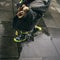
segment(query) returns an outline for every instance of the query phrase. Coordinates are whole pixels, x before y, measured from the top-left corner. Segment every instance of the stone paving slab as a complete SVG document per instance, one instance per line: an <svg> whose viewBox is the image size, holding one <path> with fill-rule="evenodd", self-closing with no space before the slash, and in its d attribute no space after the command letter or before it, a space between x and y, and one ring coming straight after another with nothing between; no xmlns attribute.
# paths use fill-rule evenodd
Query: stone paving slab
<svg viewBox="0 0 60 60"><path fill-rule="evenodd" d="M58 38L59 40L60 36L60 28L49 28L49 31L52 36L52 38Z"/></svg>
<svg viewBox="0 0 60 60"><path fill-rule="evenodd" d="M0 60L19 60L16 58L1 58Z"/></svg>
<svg viewBox="0 0 60 60"><path fill-rule="evenodd" d="M12 38L6 37L2 37L0 40L0 58L4 58L5 56L5 58L12 57L18 57L18 52L16 43L14 43Z"/></svg>
<svg viewBox="0 0 60 60"><path fill-rule="evenodd" d="M41 35L40 36L35 38L35 41L28 44L28 46L25 45L23 48L21 55L21 58L36 58L45 57L54 56L58 56L57 52L56 52L55 48L52 43L50 39L51 38L43 34Z"/></svg>
<svg viewBox="0 0 60 60"><path fill-rule="evenodd" d="M0 24L0 35L3 36L7 36L8 38L8 36L12 37L14 35L13 32L14 34L12 26L8 23L6 24L2 25L4 24Z"/></svg>
<svg viewBox="0 0 60 60"><path fill-rule="evenodd" d="M56 57L49 57L42 59L45 60L60 60L60 55L59 57L55 56Z"/></svg>
<svg viewBox="0 0 60 60"><path fill-rule="evenodd" d="M19 58L21 59L17 59L20 60L42 60L42 58Z"/></svg>
<svg viewBox="0 0 60 60"><path fill-rule="evenodd" d="M60 22L59 24L60 20L60 14L56 11L51 11L51 13L53 17L55 22L56 28L60 28Z"/></svg>
<svg viewBox="0 0 60 60"><path fill-rule="evenodd" d="M60 57L60 38L53 38L53 42L58 52L58 53Z"/></svg>
<svg viewBox="0 0 60 60"><path fill-rule="evenodd" d="M48 27L53 27L51 28L55 27L56 27L56 26L53 16L51 14L51 9L49 8L46 13L45 13L43 18L45 23L47 26Z"/></svg>
<svg viewBox="0 0 60 60"><path fill-rule="evenodd" d="M0 35L2 36L4 33L4 27L1 23L0 25Z"/></svg>
<svg viewBox="0 0 60 60"><path fill-rule="evenodd" d="M56 28L60 28L60 22L59 24L60 20L60 15L57 10L53 7L54 8L50 7L48 11L46 13L44 17L44 20L48 28L49 27Z"/></svg>
<svg viewBox="0 0 60 60"><path fill-rule="evenodd" d="M12 0L0 0L0 9L8 10L11 11L12 9Z"/></svg>
<svg viewBox="0 0 60 60"><path fill-rule="evenodd" d="M12 18L13 14L11 10L11 12L9 11L0 11L0 20L2 24L2 21L12 21Z"/></svg>

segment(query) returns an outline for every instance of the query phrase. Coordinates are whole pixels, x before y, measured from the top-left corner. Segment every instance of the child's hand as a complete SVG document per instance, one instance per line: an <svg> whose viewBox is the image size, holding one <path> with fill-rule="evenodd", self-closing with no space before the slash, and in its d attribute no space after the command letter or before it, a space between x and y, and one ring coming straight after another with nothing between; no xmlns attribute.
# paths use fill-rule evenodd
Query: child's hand
<svg viewBox="0 0 60 60"><path fill-rule="evenodd" d="M29 6L28 8L24 3L20 9L19 7L20 11L19 9L17 14L15 14L19 17L17 18L21 18L25 16L29 10Z"/></svg>
<svg viewBox="0 0 60 60"><path fill-rule="evenodd" d="M24 12L28 12L29 11L29 7L24 4L22 5L23 9Z"/></svg>

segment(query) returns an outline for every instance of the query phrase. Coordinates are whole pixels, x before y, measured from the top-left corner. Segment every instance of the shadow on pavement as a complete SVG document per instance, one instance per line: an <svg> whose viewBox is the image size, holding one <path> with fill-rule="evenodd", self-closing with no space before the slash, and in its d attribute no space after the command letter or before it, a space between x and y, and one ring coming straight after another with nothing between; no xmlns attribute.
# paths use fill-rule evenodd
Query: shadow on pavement
<svg viewBox="0 0 60 60"><path fill-rule="evenodd" d="M1 39L0 52L0 56L1 60L6 60L4 59L9 60L17 60L18 59L18 55L17 44L13 42L13 30L11 22L2 21L3 26L4 30L4 31L3 35Z"/></svg>

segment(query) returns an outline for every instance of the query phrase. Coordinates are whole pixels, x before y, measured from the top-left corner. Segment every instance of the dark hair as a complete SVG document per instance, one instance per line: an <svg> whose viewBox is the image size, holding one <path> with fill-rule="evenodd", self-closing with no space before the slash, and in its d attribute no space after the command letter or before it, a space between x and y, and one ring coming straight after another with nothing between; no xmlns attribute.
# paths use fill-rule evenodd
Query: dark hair
<svg viewBox="0 0 60 60"><path fill-rule="evenodd" d="M31 2L35 0L24 0L24 4L26 4L26 5L31 3Z"/></svg>

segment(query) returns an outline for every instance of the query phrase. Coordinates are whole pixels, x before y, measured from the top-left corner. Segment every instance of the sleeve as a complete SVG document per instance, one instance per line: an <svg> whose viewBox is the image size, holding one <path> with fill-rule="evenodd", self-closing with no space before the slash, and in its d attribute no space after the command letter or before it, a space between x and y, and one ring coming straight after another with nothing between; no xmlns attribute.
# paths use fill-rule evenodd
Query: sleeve
<svg viewBox="0 0 60 60"><path fill-rule="evenodd" d="M44 1L46 0L42 1L44 0L36 0L34 1L30 4L30 8L34 11L39 12L45 12L48 7L49 7L50 1L51 0Z"/></svg>

